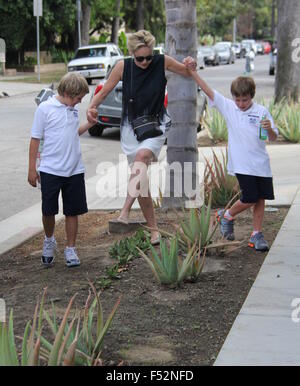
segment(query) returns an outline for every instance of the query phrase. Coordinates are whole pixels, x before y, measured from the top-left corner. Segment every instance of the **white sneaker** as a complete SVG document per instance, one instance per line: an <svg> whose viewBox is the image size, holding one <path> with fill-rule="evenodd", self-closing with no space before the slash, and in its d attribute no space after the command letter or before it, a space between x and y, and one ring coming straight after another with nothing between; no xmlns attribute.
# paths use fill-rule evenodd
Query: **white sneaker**
<svg viewBox="0 0 300 386"><path fill-rule="evenodd" d="M43 265L46 267L50 267L54 263L55 259L55 255L57 252L57 244L55 239L51 240L49 240L45 238L44 241L43 248L43 252L41 260Z"/></svg>
<svg viewBox="0 0 300 386"><path fill-rule="evenodd" d="M80 261L77 255L75 247L66 247L64 251L64 256L66 264L69 267L79 266L80 265Z"/></svg>

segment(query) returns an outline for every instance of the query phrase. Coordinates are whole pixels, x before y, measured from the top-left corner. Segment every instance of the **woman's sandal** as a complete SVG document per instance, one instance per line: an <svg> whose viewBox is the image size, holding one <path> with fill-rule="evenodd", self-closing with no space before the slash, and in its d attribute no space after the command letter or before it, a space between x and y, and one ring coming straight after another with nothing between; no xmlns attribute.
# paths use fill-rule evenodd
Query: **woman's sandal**
<svg viewBox="0 0 300 386"><path fill-rule="evenodd" d="M125 218L118 217L116 221L123 224L128 225L129 224L129 220L127 219L123 219Z"/></svg>

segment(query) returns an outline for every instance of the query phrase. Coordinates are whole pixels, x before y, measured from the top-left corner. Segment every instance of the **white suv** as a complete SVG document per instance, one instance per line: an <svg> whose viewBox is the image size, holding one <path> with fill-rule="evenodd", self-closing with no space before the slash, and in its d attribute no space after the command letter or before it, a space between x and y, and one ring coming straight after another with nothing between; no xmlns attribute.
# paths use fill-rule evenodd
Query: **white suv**
<svg viewBox="0 0 300 386"><path fill-rule="evenodd" d="M68 63L68 72L75 72L79 73L84 76L89 84L91 84L93 79L105 77L117 61L118 61L124 58L122 53L118 46L112 43L106 44L99 44L95 45L83 46L77 49L74 59Z"/></svg>

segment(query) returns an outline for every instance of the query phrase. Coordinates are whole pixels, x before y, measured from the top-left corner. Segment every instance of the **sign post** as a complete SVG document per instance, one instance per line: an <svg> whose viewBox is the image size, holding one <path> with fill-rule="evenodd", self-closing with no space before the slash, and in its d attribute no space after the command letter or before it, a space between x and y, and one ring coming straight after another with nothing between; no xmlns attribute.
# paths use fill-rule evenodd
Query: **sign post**
<svg viewBox="0 0 300 386"><path fill-rule="evenodd" d="M77 15L76 19L77 17L78 33L78 47L81 47L81 27L80 23L82 18L81 5L81 0L77 0Z"/></svg>
<svg viewBox="0 0 300 386"><path fill-rule="evenodd" d="M40 82L40 43L39 24L39 17L42 17L42 0L34 0L33 3L34 12L34 16L36 16L36 21L37 39L37 57L38 75L38 82Z"/></svg>

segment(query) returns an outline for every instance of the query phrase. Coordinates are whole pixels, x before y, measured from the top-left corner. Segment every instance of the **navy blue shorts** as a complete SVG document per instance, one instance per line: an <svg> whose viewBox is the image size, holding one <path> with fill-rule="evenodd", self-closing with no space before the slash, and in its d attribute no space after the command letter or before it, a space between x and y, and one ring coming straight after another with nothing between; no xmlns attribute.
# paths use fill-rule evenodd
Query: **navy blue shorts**
<svg viewBox="0 0 300 386"><path fill-rule="evenodd" d="M53 216L58 214L59 208L58 200L60 191L62 192L63 210L63 214L66 216L76 216L88 212L86 198L84 174L79 174L68 177L63 177L41 172L40 171L41 181L42 203L42 214L45 216Z"/></svg>
<svg viewBox="0 0 300 386"><path fill-rule="evenodd" d="M274 200L273 180L272 177L263 177L248 175L240 174L236 174L239 184L242 195L240 200L244 203L256 203L260 199Z"/></svg>

